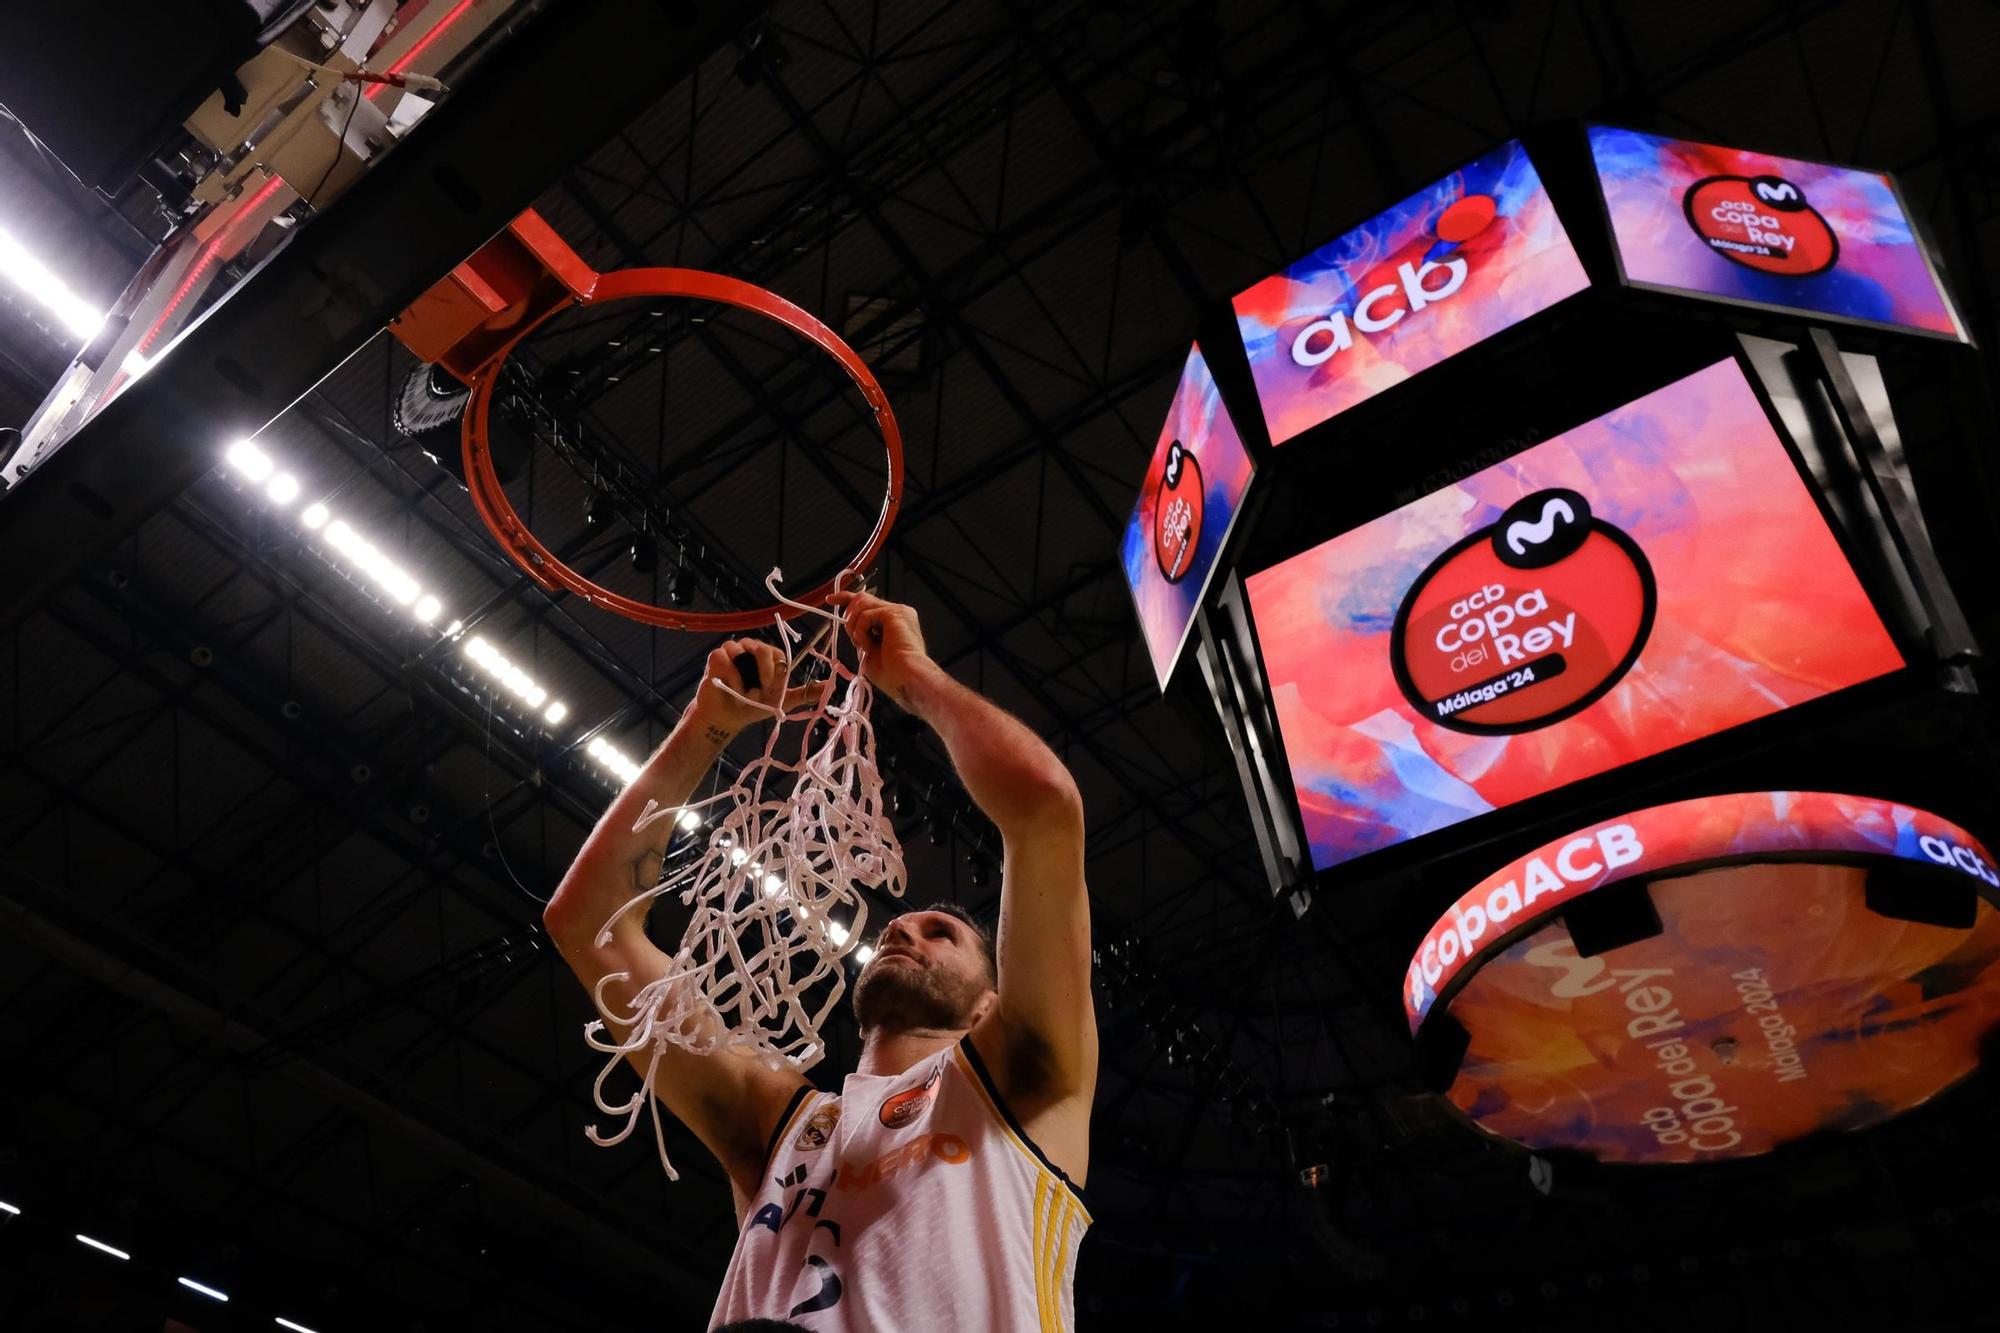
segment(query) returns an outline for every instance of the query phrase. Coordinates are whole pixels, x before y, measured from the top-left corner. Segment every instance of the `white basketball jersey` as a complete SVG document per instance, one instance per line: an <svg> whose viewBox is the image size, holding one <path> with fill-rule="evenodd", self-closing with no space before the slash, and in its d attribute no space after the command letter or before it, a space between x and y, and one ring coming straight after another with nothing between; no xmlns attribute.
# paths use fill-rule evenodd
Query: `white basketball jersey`
<svg viewBox="0 0 2000 1333"><path fill-rule="evenodd" d="M750 1203L710 1326L757 1317L792 1321L817 1333L1019 1333L1067 1333L1073 1326L1072 1281L1078 1245L1091 1220L1075 1187L1026 1138L999 1096L968 1038L898 1075L848 1075L838 1096L803 1088L778 1125L758 1192Z"/></svg>

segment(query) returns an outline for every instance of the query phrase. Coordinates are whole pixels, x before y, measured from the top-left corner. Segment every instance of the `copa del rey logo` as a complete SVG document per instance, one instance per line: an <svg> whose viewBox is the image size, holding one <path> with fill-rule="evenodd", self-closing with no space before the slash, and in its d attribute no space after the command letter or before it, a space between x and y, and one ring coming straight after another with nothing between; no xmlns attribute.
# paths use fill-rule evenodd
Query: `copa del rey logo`
<svg viewBox="0 0 2000 1333"><path fill-rule="evenodd" d="M1837 235L1796 184L1774 175L1753 177L1713 176L1694 183L1684 195L1683 207L1689 225L1714 252L1737 264L1781 277L1808 277L1833 267L1840 253Z"/></svg>
<svg viewBox="0 0 2000 1333"><path fill-rule="evenodd" d="M1372 287L1356 300L1351 311L1338 309L1303 326L1294 337L1290 349L1293 362L1304 368L1317 367L1354 345L1355 336L1381 334L1423 310L1456 294L1469 276L1468 260L1458 254L1416 263L1401 261L1393 272L1395 280ZM1460 244L1491 224L1497 214L1495 200L1485 195L1466 195L1441 211L1432 228L1441 242Z"/></svg>
<svg viewBox="0 0 2000 1333"><path fill-rule="evenodd" d="M1551 486L1520 497L1491 522L1447 548L1416 578L1398 609L1389 645L1391 671L1418 718L1475 736L1532 731L1574 715L1609 692L1635 663L1652 627L1658 597L1650 563L1631 536L1593 513L1588 497L1572 489Z"/></svg>
<svg viewBox="0 0 2000 1333"><path fill-rule="evenodd" d="M1194 454L1177 439L1171 442L1154 498L1154 552L1159 573L1170 584L1178 584L1188 573L1200 539L1205 505L1205 495L1199 463Z"/></svg>

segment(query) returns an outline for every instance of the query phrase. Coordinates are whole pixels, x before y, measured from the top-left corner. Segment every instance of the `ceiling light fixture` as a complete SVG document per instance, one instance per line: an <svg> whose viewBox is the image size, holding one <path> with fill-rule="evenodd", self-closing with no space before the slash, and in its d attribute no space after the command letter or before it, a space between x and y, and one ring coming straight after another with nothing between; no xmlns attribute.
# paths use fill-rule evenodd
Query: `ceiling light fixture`
<svg viewBox="0 0 2000 1333"><path fill-rule="evenodd" d="M274 471L275 465L270 456L254 442L246 439L233 443L227 450L224 456L227 463L251 482L263 482Z"/></svg>
<svg viewBox="0 0 2000 1333"><path fill-rule="evenodd" d="M225 1293L187 1277L183 1276L177 1279L181 1285L220 1302L228 1302L229 1298Z"/></svg>
<svg viewBox="0 0 2000 1333"><path fill-rule="evenodd" d="M335 517L323 501L315 501L301 510L300 523L307 529L321 534L321 540L338 558L337 562L352 572L363 574L396 604L411 608L418 619L427 625L444 612L442 602L433 594L427 594L413 575L381 550L345 519ZM264 485L267 498L280 505L291 505L302 492L302 483L294 472L280 470L277 460L253 440L245 439L232 443L224 453L225 464L250 483Z"/></svg>
<svg viewBox="0 0 2000 1333"><path fill-rule="evenodd" d="M599 735L592 737L585 747L586 753L622 781L629 784L642 771L642 766L632 760L616 746Z"/></svg>
<svg viewBox="0 0 2000 1333"><path fill-rule="evenodd" d="M548 690L507 658L505 654L481 636L475 635L465 641L464 653L497 683L531 708L540 710L547 706L544 716L552 725L568 715L568 707L559 701L551 704ZM424 616L420 606L417 614L427 621L436 615Z"/></svg>
<svg viewBox="0 0 2000 1333"><path fill-rule="evenodd" d="M80 296L4 229L0 229L0 276L49 311L68 332L81 341L89 341L103 323L104 313Z"/></svg>

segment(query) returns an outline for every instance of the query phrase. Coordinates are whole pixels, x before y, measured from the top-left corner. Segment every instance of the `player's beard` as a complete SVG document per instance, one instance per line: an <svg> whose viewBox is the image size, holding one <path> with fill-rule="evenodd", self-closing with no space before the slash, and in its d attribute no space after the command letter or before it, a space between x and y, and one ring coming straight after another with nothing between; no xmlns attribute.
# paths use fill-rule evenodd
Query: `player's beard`
<svg viewBox="0 0 2000 1333"><path fill-rule="evenodd" d="M859 1025L863 1031L881 1028L896 1032L923 1029L952 1030L970 1027L976 1007L988 988L983 980L945 972L912 960L895 964L884 958L862 972L854 990L853 1007Z"/></svg>

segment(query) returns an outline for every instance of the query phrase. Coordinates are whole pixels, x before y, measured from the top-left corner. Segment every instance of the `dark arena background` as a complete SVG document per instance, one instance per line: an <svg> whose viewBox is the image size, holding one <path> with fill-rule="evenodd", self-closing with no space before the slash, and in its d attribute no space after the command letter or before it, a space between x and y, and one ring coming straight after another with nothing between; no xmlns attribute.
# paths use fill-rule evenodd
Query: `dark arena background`
<svg viewBox="0 0 2000 1333"><path fill-rule="evenodd" d="M568 271L682 266L748 280L825 320L874 370L901 424L906 477L874 587L918 609L935 660L1025 721L1067 761L1084 795L1100 1057L1076 1329L1958 1330L1996 1327L1989 1277L2000 1221L2000 928L1993 649L2000 640L1993 350L2000 338L2000 11L1985 0L1409 0L559 0L81 0L0 11L0 1328L28 1330L627 1331L704 1328L735 1239L725 1178L677 1125L671 1185L644 1140L593 1148L588 1003L545 935L541 909L593 823L687 702L715 636L639 625L530 580L487 531L467 489L453 353ZM610 591L674 609L755 608L773 565L803 589L841 569L882 508L883 456L866 403L818 351L757 316L695 299L560 310L497 371L491 462L540 538ZM880 703L880 757L917 904L946 899L994 921L1001 847L928 730ZM844 1002L814 1079L838 1081L858 1046Z"/></svg>

